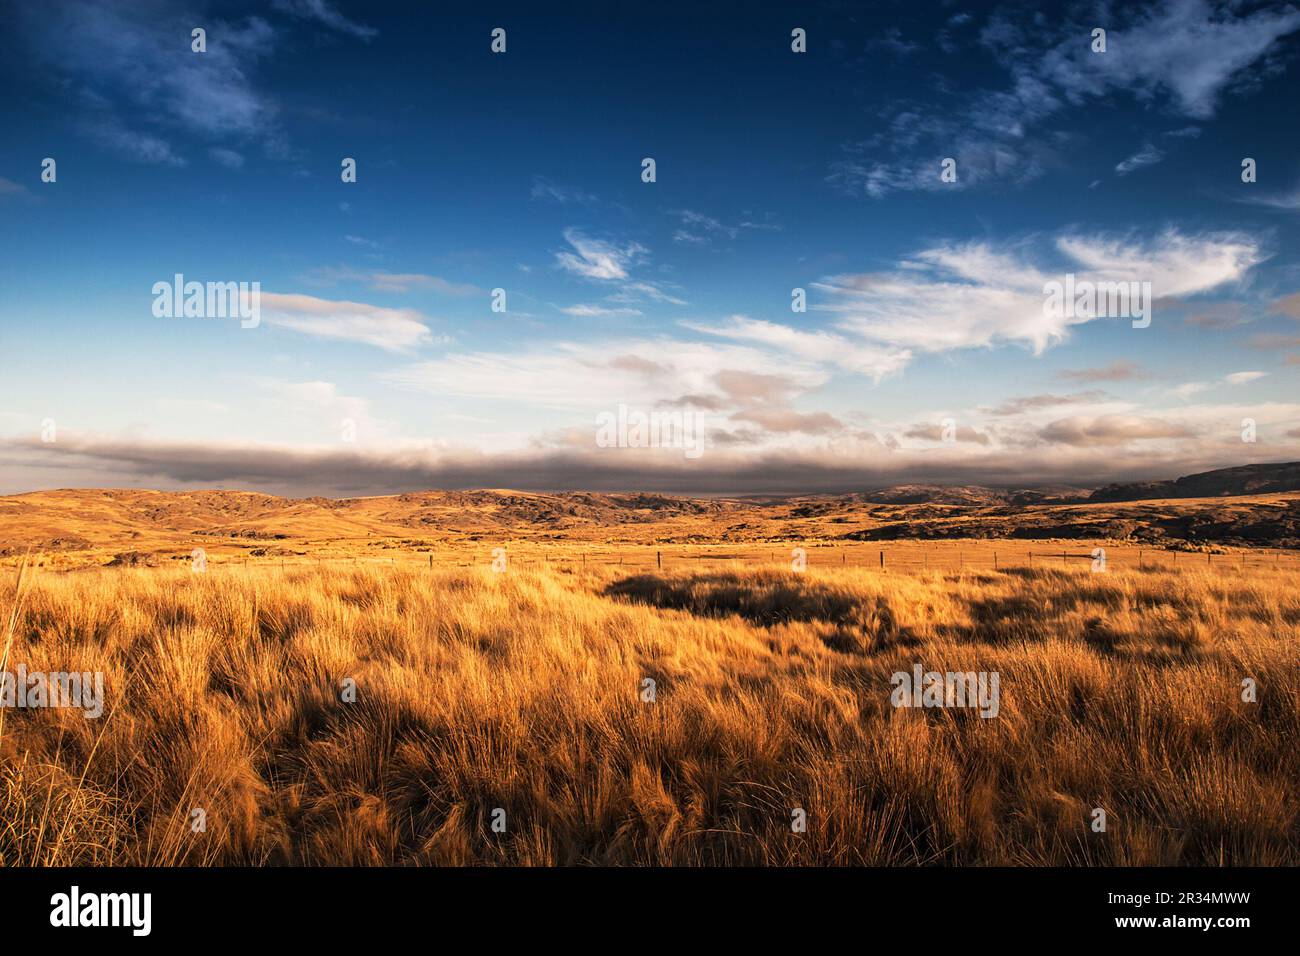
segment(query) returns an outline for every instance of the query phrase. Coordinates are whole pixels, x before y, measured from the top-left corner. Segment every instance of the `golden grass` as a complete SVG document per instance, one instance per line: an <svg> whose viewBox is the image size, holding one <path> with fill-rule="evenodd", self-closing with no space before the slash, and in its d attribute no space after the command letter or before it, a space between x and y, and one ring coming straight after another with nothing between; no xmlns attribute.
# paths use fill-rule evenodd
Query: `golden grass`
<svg viewBox="0 0 1300 956"><path fill-rule="evenodd" d="M1300 778L1300 590L1291 571L1025 569L899 573L857 568L670 570L533 566L495 574L484 565L472 568L346 567L122 569L40 576L0 591L10 669L104 671L107 702L99 720L61 709L0 711L0 862L7 864L674 864L1033 864L1300 864L1297 783ZM920 663L930 670L999 672L1002 709L992 720L963 709L893 709L888 676ZM1107 833L1090 830L1092 808L1108 811ZM792 809L807 810L807 833L791 832ZM1241 701L1241 680L1257 681L1258 703ZM193 809L206 810L206 832L191 832ZM356 680L356 702L339 699L344 679ZM654 703L640 699L645 677L657 682ZM506 832L491 829L493 809L505 810Z"/></svg>

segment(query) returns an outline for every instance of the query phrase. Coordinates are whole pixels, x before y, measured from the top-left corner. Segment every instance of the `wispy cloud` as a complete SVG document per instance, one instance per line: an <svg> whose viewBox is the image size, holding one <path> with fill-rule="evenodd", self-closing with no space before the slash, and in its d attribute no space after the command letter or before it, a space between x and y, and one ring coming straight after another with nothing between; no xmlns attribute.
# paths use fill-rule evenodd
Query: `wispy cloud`
<svg viewBox="0 0 1300 956"><path fill-rule="evenodd" d="M1300 186L1287 193L1256 192L1253 183L1250 190L1235 197L1239 202L1287 211L1300 210Z"/></svg>
<svg viewBox="0 0 1300 956"><path fill-rule="evenodd" d="M564 229L563 235L570 248L555 253L555 263L562 270L578 277L616 286L617 290L606 297L607 301L623 306L645 301L676 305L687 305L686 301L658 282L632 276L632 269L647 257L649 250L635 241L618 242L590 237L575 228Z"/></svg>
<svg viewBox="0 0 1300 956"><path fill-rule="evenodd" d="M366 447L339 444L295 445L241 441L207 442L61 431L58 443L43 444L38 437L0 437L0 480L11 490L26 490L32 484L12 485L32 473L57 474L61 486L118 486L125 483L190 487L230 486L298 494L382 494L426 488L507 487L544 490L650 490L689 493L808 493L853 491L900 482L977 483L1023 487L1048 481L1084 485L1167 476L1300 454L1300 404L1267 403L1247 406L1203 406L1177 414L1079 416L1061 419L1036 428L1023 443L1006 444L973 427L960 442L934 442L934 425L904 426L920 435L910 447L882 441L870 434L785 434L777 444L751 448L744 432L714 432L706 455L686 461L679 451L660 449L601 449L594 446L592 426L557 435L556 442L494 453L432 441L397 441ZM1249 414L1269 440L1249 447L1240 442L1239 421Z"/></svg>
<svg viewBox="0 0 1300 956"><path fill-rule="evenodd" d="M234 169L243 164L244 155L231 148L231 142L258 143L269 156L283 157L289 150L276 102L258 77L263 64L281 44L280 32L263 16L251 15L238 22L199 16L180 7L123 0L68 0L60 3L20 9L17 21L33 57L54 77L65 92L74 127L88 137L132 161L183 167L188 161L183 137L197 138L215 161ZM378 31L344 17L328 0L274 0L273 9L362 40L372 39ZM206 52L196 53L190 49L190 31L201 23L206 31Z"/></svg>
<svg viewBox="0 0 1300 956"><path fill-rule="evenodd" d="M627 307L610 307L581 303L570 306L560 308L559 311L570 316L586 318L591 317L601 317L634 316L642 314L640 310Z"/></svg>
<svg viewBox="0 0 1300 956"><path fill-rule="evenodd" d="M1100 417L1076 416L1060 419L1049 424L1039 432L1039 437L1047 442L1082 447L1123 445L1138 440L1190 438L1196 433L1188 426L1172 423L1158 418L1130 415L1113 415Z"/></svg>
<svg viewBox="0 0 1300 956"><path fill-rule="evenodd" d="M580 343L564 342L528 350L455 352L384 373L385 381L439 395L485 400L519 401L558 408L596 410L615 408L619 402L649 406L685 395L719 395L718 374L731 372L783 378L792 389L804 390L824 383L829 375L814 362L800 361L768 350L732 345L664 338L614 339Z"/></svg>
<svg viewBox="0 0 1300 956"><path fill-rule="evenodd" d="M578 187L563 185L539 175L534 177L530 194L532 199L545 201L560 204L596 205L599 201L597 196Z"/></svg>
<svg viewBox="0 0 1300 956"><path fill-rule="evenodd" d="M122 155L138 161L181 166L186 160L173 140L178 131L208 142L258 139L274 151L284 146L276 121L277 107L254 80L259 64L275 49L276 33L266 20L253 15L241 23L207 20L207 52L197 55L190 50L189 37L195 18L181 9L165 10L154 4L136 4L107 0L71 0L39 9L31 8L19 18L32 51L44 68L60 78L79 117L75 122L84 133Z"/></svg>
<svg viewBox="0 0 1300 956"><path fill-rule="evenodd" d="M673 234L673 241L690 245L707 245L721 239L736 239L743 231L750 230L778 231L780 227L774 224L743 220L733 224L726 223L716 218L688 209L673 210L673 215L679 219L681 225Z"/></svg>
<svg viewBox="0 0 1300 956"><path fill-rule="evenodd" d="M394 273L381 270L358 270L344 266L317 268L302 277L304 281L315 284L333 284L341 282L354 282L364 284L376 291L403 293L418 290L426 290L453 296L467 296L481 294L483 290L471 284L455 282L441 277L420 273ZM347 240L358 245L371 245L370 241L352 236L345 236Z"/></svg>
<svg viewBox="0 0 1300 956"><path fill-rule="evenodd" d="M1242 371L1228 374L1224 377L1224 381L1230 385L1238 385L1247 384L1260 379L1266 377L1268 373L1263 371L1252 370L1250 371Z"/></svg>
<svg viewBox="0 0 1300 956"><path fill-rule="evenodd" d="M622 287L623 291L610 296L611 301L634 302L642 299L679 306L688 305L687 301L669 291L661 284L644 280L625 283Z"/></svg>
<svg viewBox="0 0 1300 956"><path fill-rule="evenodd" d="M1267 376L1267 372L1255 370L1248 370L1228 374L1213 382L1188 382L1177 386L1171 389L1171 393L1181 399L1185 400L1191 397L1219 386L1238 386L1251 383Z"/></svg>
<svg viewBox="0 0 1300 956"><path fill-rule="evenodd" d="M344 33L368 42L379 34L379 30L349 19L327 0L274 0L273 6L277 10L302 19L312 20L340 33Z"/></svg>
<svg viewBox="0 0 1300 956"><path fill-rule="evenodd" d="M209 150L209 155L217 162L222 165L232 169L238 169L243 167L245 163L243 155L234 150L218 147L214 147Z"/></svg>
<svg viewBox="0 0 1300 956"><path fill-rule="evenodd" d="M1259 333L1249 337L1246 344L1252 348L1264 351L1272 351L1289 348L1300 347L1300 334L1274 333Z"/></svg>
<svg viewBox="0 0 1300 956"><path fill-rule="evenodd" d="M911 358L911 353L904 349L865 346L833 333L824 331L806 331L767 321L736 315L719 324L682 322L685 327L711 335L757 344L809 360L835 366L848 371L865 375L877 380L900 371Z"/></svg>
<svg viewBox="0 0 1300 956"><path fill-rule="evenodd" d="M997 247L985 242L942 245L922 250L890 272L829 276L814 286L826 299L812 308L837 313L839 328L877 345L926 353L1018 342L1039 352L1067 337L1071 326L1096 320L1087 316L1050 313L1044 306L1043 286L1048 279L1060 279L1066 271L1076 272L1080 280L1115 282L1150 281L1154 297L1196 294L1240 279L1264 257L1258 241L1239 233L1191 235L1169 230L1147 241L1101 235L1065 234L1053 243L1059 257L1055 272L1031 261L1024 246Z"/></svg>
<svg viewBox="0 0 1300 956"><path fill-rule="evenodd" d="M1293 319L1300 320L1300 293L1294 293L1277 299L1270 303L1269 310L1271 314L1283 315Z"/></svg>
<svg viewBox="0 0 1300 956"><path fill-rule="evenodd" d="M831 164L827 181L847 193L878 198L899 190L967 189L993 180L1014 184L1036 179L1060 159L1061 131L1051 126L1067 109L1123 93L1175 115L1201 120L1212 118L1226 89L1247 69L1269 55L1280 39L1300 29L1300 11L1291 6L1245 12L1230 4L1212 4L1206 0L1174 0L1153 6L1124 24L1109 22L1107 52L1094 55L1086 41L1097 15L1052 24L1053 32L1067 36L1045 53L1040 45L1048 13L1017 21L996 13L982 31L981 40L1001 61L1012 65L1006 86L968 91L945 90L928 100L890 104L880 118L883 130L873 138L844 145L844 155ZM1159 150L1153 145L1116 167L1120 175L1156 161ZM957 159L957 182L940 181L939 158Z"/></svg>
<svg viewBox="0 0 1300 956"><path fill-rule="evenodd" d="M1040 62L1039 71L1064 91L1074 102L1124 90L1149 103L1166 97L1171 110L1198 120L1214 116L1222 94L1239 72L1263 58L1280 39L1300 29L1300 11L1291 6L1243 12L1233 4L1213 4L1205 0L1173 0L1153 7L1129 26L1109 30L1107 53L1096 55L1085 45L1066 40Z"/></svg>
<svg viewBox="0 0 1300 956"><path fill-rule="evenodd" d="M1140 365L1129 360L1118 360L1102 367L1061 371L1057 376L1063 380L1084 383L1117 382L1139 380L1148 377L1149 372Z"/></svg>
<svg viewBox="0 0 1300 956"><path fill-rule="evenodd" d="M0 177L0 200L8 198L12 199L23 198L31 198L31 193L25 186L6 178Z"/></svg>
<svg viewBox="0 0 1300 956"><path fill-rule="evenodd" d="M1073 405L1083 405L1096 403L1106 398L1106 393L1095 390L1064 395L1050 394L1041 394L1008 399L989 411L992 416L1013 416L1035 411Z"/></svg>
<svg viewBox="0 0 1300 956"><path fill-rule="evenodd" d="M426 289L445 294L463 296L478 294L481 290L471 284L457 283L436 276L417 273L392 273L381 271L368 273L366 279L375 290L395 292L405 292L415 289Z"/></svg>
<svg viewBox="0 0 1300 956"><path fill-rule="evenodd" d="M945 427L939 423L919 423L909 428L903 432L903 437L936 443L946 441L948 437ZM968 425L953 427L950 438L957 443L969 443L988 446L991 442L991 438L986 434Z"/></svg>
<svg viewBox="0 0 1300 956"><path fill-rule="evenodd" d="M425 317L415 310L387 308L358 302L326 300L307 295L264 292L260 294L263 323L290 329L303 334L331 340L357 342L396 352L408 351L433 342L433 336L427 326Z"/></svg>
<svg viewBox="0 0 1300 956"><path fill-rule="evenodd" d="M563 231L564 238L571 248L557 252L555 256L556 263L563 269L584 278L603 280L623 280L629 277L629 269L633 262L646 252L645 248L634 242L618 244L588 237L576 229L570 228Z"/></svg>
<svg viewBox="0 0 1300 956"><path fill-rule="evenodd" d="M1246 303L1235 301L1205 302L1195 301L1182 302L1175 299L1170 299L1162 303L1162 308L1187 308L1186 323L1200 328L1221 330L1234 328L1246 324L1251 320Z"/></svg>
<svg viewBox="0 0 1300 956"><path fill-rule="evenodd" d="M1116 175L1123 176L1145 167L1157 164L1164 159L1166 153L1148 142L1139 151L1117 164L1115 168Z"/></svg>
<svg viewBox="0 0 1300 956"><path fill-rule="evenodd" d="M297 381L264 379L257 382L263 394L261 404L303 436L318 435L329 440L342 440L346 429L347 441L365 444L392 441L395 437L395 431L391 424L374 417L369 400L360 396L345 394L336 383L321 380Z"/></svg>

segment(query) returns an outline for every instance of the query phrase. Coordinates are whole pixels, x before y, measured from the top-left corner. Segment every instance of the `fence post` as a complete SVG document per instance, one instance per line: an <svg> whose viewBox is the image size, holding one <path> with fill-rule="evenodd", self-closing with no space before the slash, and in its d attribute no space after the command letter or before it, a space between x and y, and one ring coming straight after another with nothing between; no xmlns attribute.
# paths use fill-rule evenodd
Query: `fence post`
<svg viewBox="0 0 1300 956"><path fill-rule="evenodd" d="M662 556L661 552L657 551L656 553L657 561L657 568L662 570Z"/></svg>

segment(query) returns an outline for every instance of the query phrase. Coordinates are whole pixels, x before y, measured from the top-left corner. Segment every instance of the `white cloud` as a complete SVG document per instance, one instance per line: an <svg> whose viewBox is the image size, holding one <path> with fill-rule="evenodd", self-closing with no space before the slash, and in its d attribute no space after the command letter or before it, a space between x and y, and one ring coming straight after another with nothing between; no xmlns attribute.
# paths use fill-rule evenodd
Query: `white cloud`
<svg viewBox="0 0 1300 956"><path fill-rule="evenodd" d="M577 276L599 282L616 284L619 290L606 296L606 301L628 306L647 301L686 306L686 301L672 292L666 284L640 278L632 279L631 268L647 255L648 249L635 242L617 243L589 237L573 227L562 232L572 251L566 250L555 253L555 260L559 267Z"/></svg>
<svg viewBox="0 0 1300 956"><path fill-rule="evenodd" d="M659 338L560 344L531 351L454 353L394 370L382 376L389 382L440 395L486 400L496 399L570 409L609 409L620 403L649 405L676 400L685 395L724 395L718 383L719 375L728 372L779 378L796 391L814 388L828 380L829 374L815 363L751 347Z"/></svg>
<svg viewBox="0 0 1300 956"><path fill-rule="evenodd" d="M1044 308L1044 283L1073 271L1080 281L1151 281L1153 297L1193 294L1241 279L1263 256L1257 242L1243 235L1223 233L1189 236L1170 229L1146 243L1103 236L1070 235L1058 239L1054 246L1065 258L1056 271L1046 271L1030 261L1024 247L996 248L985 242L935 246L899 263L894 272L830 276L814 285L828 300L812 308L838 313L840 330L856 334L870 343L900 350L941 351L1018 342L1038 352L1066 338L1071 326L1092 320L1085 316L1048 313Z"/></svg>
<svg viewBox="0 0 1300 956"><path fill-rule="evenodd" d="M297 434L304 437L315 434L328 441L343 440L346 432L348 441L365 444L394 439L393 429L390 424L375 418L371 412L371 404L366 398L343 394L335 383L320 380L300 382L277 380L262 380L260 384L267 394L277 416Z"/></svg>
<svg viewBox="0 0 1300 956"><path fill-rule="evenodd" d="M1221 93L1237 73L1263 57L1278 40L1300 28L1300 12L1291 7L1240 14L1230 7L1217 7L1204 0L1174 0L1152 9L1129 27L1108 31L1106 54L1093 54L1087 46L1065 41L1041 61L1043 73L1074 98L1103 96L1113 90L1130 90L1142 99L1151 100L1161 93L1169 96L1176 111L1201 120L1214 115Z"/></svg>
<svg viewBox="0 0 1300 956"><path fill-rule="evenodd" d="M592 424L567 431L569 442L535 442L492 453L435 439L357 447L334 440L317 444L236 441L214 442L61 431L57 443L42 443L37 435L0 436L0 491L26 491L36 487L117 487L127 484L172 487L210 487L223 484L289 494L382 494L432 487L477 487L603 490L637 489L731 494L860 490L867 483L932 482L1027 486L1048 481L1083 486L1177 475L1300 454L1300 442L1288 433L1300 418L1300 404L1254 403L1236 406L1199 406L1181 413L1151 412L1133 418L1096 416L1062 423L1042 437L1011 445L968 432L966 441L899 447L862 432L817 434L809 430L834 425L817 415L772 416L771 426L805 428L804 433L777 433L775 442L764 446L717 441L698 459L685 459L678 450L594 448ZM1242 417L1256 418L1262 439L1258 445L1243 445L1239 437ZM1193 437L1161 437L1186 432Z"/></svg>
<svg viewBox="0 0 1300 956"><path fill-rule="evenodd" d="M755 343L788 354L823 364L833 365L848 371L869 376L877 380L900 371L911 358L911 353L905 350L865 346L851 342L840 335L824 331L803 331L779 324L736 315L719 325L683 322L684 326L707 334Z"/></svg>
<svg viewBox="0 0 1300 956"><path fill-rule="evenodd" d="M1192 396L1222 385L1235 386L1243 385L1266 377L1269 373L1261 371L1241 371L1226 375L1221 379L1214 382L1188 382L1180 385L1170 390L1171 394L1181 399L1186 400Z"/></svg>
<svg viewBox="0 0 1300 956"><path fill-rule="evenodd" d="M1171 393L1178 398L1186 400L1192 396L1208 390L1212 387L1212 383L1200 382L1188 382L1175 387L1171 389Z"/></svg>
<svg viewBox="0 0 1300 956"><path fill-rule="evenodd" d="M1266 377L1268 373L1261 371L1242 371L1225 375L1225 382L1231 385L1240 385L1249 383L1260 379Z"/></svg>
<svg viewBox="0 0 1300 956"><path fill-rule="evenodd" d="M631 316L642 315L641 311L633 308L623 307L613 308L589 304L574 304L576 305L559 308L560 312L577 317L600 317Z"/></svg>
<svg viewBox="0 0 1300 956"><path fill-rule="evenodd" d="M563 234L573 251L562 251L555 254L557 264L567 271L585 278L601 280L626 280L629 276L628 268L636 258L644 253L646 249L635 243L628 243L621 246L601 240L589 238L574 228L568 228Z"/></svg>
<svg viewBox="0 0 1300 956"><path fill-rule="evenodd" d="M432 342L434 338L425 324L425 317L415 310L386 308L358 302L327 300L301 294L283 294L263 292L261 296L262 319L265 323L292 329L301 333L327 339L359 342L391 351L406 351Z"/></svg>
<svg viewBox="0 0 1300 956"><path fill-rule="evenodd" d="M1167 230L1146 244L1104 237L1067 236L1058 240L1057 247L1089 272L1089 278L1099 281L1121 281L1135 279L1151 282L1154 295L1158 298L1200 293L1242 279L1246 272L1266 257L1258 241L1244 234L1223 232L1191 236L1172 230Z"/></svg>
<svg viewBox="0 0 1300 956"><path fill-rule="evenodd" d="M275 9L303 19L314 20L334 30L368 41L378 35L379 30L349 19L341 13L327 0L274 0Z"/></svg>
<svg viewBox="0 0 1300 956"><path fill-rule="evenodd" d="M1063 159L1065 131L1048 128L1066 110L1128 92L1144 103L1199 120L1213 116L1225 90L1272 51L1280 39L1300 28L1300 11L1291 6L1242 13L1238 4L1212 5L1204 0L1172 0L1108 26L1106 53L1093 54L1088 41L1096 15L1056 17L1037 11L1017 23L995 13L981 34L983 42L1010 70L1009 82L1004 88L954 92L946 89L925 100L895 99L879 117L880 132L861 142L844 145L845 156L831 164L827 181L849 194L878 198L898 190L962 190L993 180L1018 184L1034 179ZM939 176L939 157L955 157L959 176L955 183L943 183ZM1152 147L1116 168L1121 174L1152 162L1157 150ZM1045 30L1064 39L1045 52L1041 44ZM1185 129L1171 132L1174 138L1190 135Z"/></svg>
<svg viewBox="0 0 1300 956"><path fill-rule="evenodd" d="M1139 151L1116 165L1115 172L1120 176L1125 176L1132 172L1145 167L1157 164L1163 160L1165 156L1164 152L1148 142Z"/></svg>
<svg viewBox="0 0 1300 956"><path fill-rule="evenodd" d="M637 281L624 284L622 293L610 298L622 301L635 301L639 297L659 302L676 305L684 305L688 304L685 300L667 291L659 284L646 281Z"/></svg>
<svg viewBox="0 0 1300 956"><path fill-rule="evenodd" d="M1249 190L1242 196L1233 197L1240 202L1288 211L1300 210L1300 185L1288 193L1268 193L1260 194L1255 192L1256 187L1252 184Z"/></svg>

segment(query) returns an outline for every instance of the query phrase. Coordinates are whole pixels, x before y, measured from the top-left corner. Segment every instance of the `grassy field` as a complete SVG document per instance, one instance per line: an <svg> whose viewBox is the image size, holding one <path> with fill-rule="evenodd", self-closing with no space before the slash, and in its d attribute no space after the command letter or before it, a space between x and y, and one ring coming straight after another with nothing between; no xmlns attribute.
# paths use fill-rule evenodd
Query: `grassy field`
<svg viewBox="0 0 1300 956"><path fill-rule="evenodd" d="M294 499L234 491L167 492L116 489L76 489L0 497L0 572L15 570L30 550L34 564L52 572L98 568L111 562L187 567L197 549L211 565L382 564L470 568L489 561L493 548L506 547L515 563L701 570L720 562L769 567L789 566L793 548L804 548L809 567L880 568L916 570L1088 564L1093 547L1104 547L1113 567L1185 566L1196 559L1212 566L1288 566L1300 573L1300 493L1089 504L877 504L849 495L783 499L709 499L643 495L547 494L504 491L438 492L345 499Z"/></svg>
<svg viewBox="0 0 1300 956"><path fill-rule="evenodd" d="M961 565L878 567L877 546L862 546L859 562L811 548L802 574L774 547L709 561L672 554L661 570L652 548L624 565L538 549L493 572L487 545L430 568L418 554L384 563L211 563L203 574L181 566L11 573L0 591L6 669L103 671L106 711L95 720L74 709L0 709L0 862L7 864L736 864L791 865L1058 864L1300 864L1300 671L1300 586L1294 568L1186 556L1140 569L1123 559L1094 574L1087 560L964 566L991 543L966 543ZM989 720L970 709L892 707L890 676L920 664L927 670L997 672L1001 707ZM1095 808L1106 810L1106 832L1093 830ZM1245 678L1256 682L1257 700L1242 700ZM798 809L806 814L806 832L791 828Z"/></svg>

